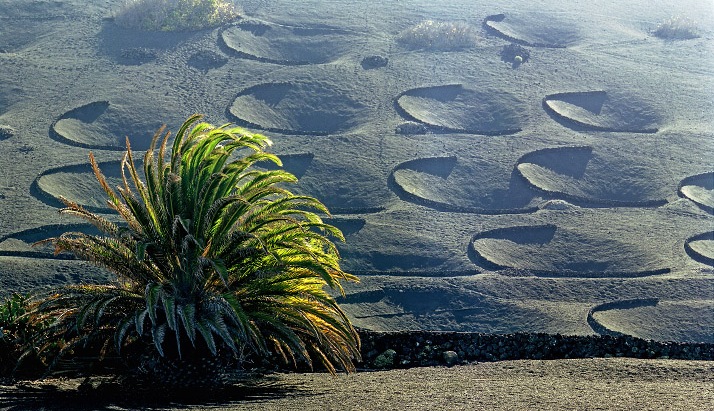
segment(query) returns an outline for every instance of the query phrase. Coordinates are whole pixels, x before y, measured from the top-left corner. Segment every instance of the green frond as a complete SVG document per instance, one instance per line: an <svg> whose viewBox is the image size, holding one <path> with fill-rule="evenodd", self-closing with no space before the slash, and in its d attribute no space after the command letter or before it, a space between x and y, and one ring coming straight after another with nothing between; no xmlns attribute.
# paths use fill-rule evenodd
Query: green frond
<svg viewBox="0 0 714 411"><path fill-rule="evenodd" d="M196 326L196 311L194 303L187 303L185 304L178 304L176 308L177 315L179 319L180 319L187 336L192 344L195 346Z"/></svg>
<svg viewBox="0 0 714 411"><path fill-rule="evenodd" d="M234 336L226 323L221 311L215 311L210 319L209 318L208 324L210 331L221 337L222 341L234 352L238 351L234 341Z"/></svg>
<svg viewBox="0 0 714 411"><path fill-rule="evenodd" d="M111 235L116 235L118 230L117 225L103 217L92 213L88 211L78 204L67 199L60 195L59 200L64 203L66 207L59 210L60 214L70 214L78 216L93 225L102 232Z"/></svg>
<svg viewBox="0 0 714 411"><path fill-rule="evenodd" d="M144 335L144 325L147 317L149 313L149 308L147 307L142 310L134 312L134 325L138 335Z"/></svg>
<svg viewBox="0 0 714 411"><path fill-rule="evenodd" d="M180 127L175 136L172 149L171 160L171 169L178 169L182 153L181 149L182 145L186 144L186 132L191 126L202 118L202 116L198 114L194 114L187 119ZM196 132L192 134L194 137L199 134ZM206 128L204 125L204 129Z"/></svg>
<svg viewBox="0 0 714 411"><path fill-rule="evenodd" d="M158 314L157 316L158 306L159 300L161 299L163 292L163 288L162 284L152 283L154 284L148 284L146 288L145 298L146 300L146 307L148 311L149 318L152 324L157 324Z"/></svg>
<svg viewBox="0 0 714 411"><path fill-rule="evenodd" d="M155 324L151 329L151 333L152 339L154 344L153 344L157 351L161 356L164 356L163 345L167 327L166 324L161 324L157 325Z"/></svg>
<svg viewBox="0 0 714 411"><path fill-rule="evenodd" d="M196 321L196 328L199 332L203 338L209 350L214 356L217 354L217 350L215 340L213 336L213 333L209 324L209 319L201 319Z"/></svg>
<svg viewBox="0 0 714 411"><path fill-rule="evenodd" d="M108 184L105 177L101 171L95 158L92 152L90 152L89 157L93 172L98 182L109 198L108 199L108 203L111 207L115 209L120 208L120 202L118 197L112 188Z"/></svg>

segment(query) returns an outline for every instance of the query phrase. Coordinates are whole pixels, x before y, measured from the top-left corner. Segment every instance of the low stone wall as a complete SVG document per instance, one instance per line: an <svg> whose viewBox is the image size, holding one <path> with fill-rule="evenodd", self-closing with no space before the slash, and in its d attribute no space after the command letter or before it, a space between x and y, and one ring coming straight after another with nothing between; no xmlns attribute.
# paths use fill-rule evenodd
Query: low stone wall
<svg viewBox="0 0 714 411"><path fill-rule="evenodd" d="M360 329L363 361L357 367L367 369L404 368L423 366L451 365L490 361L529 359L560 359L606 357L661 358L696 360L714 360L714 343L686 343L653 341L627 336L570 336L539 333L491 334L452 332L409 331L399 332L377 332Z"/></svg>

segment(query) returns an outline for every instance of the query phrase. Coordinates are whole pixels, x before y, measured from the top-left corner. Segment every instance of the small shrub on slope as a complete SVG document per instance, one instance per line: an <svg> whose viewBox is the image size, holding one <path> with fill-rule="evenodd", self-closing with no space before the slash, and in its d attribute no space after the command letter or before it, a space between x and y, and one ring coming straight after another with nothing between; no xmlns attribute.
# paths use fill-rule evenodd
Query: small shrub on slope
<svg viewBox="0 0 714 411"><path fill-rule="evenodd" d="M150 31L184 31L205 29L218 26L238 17L240 13L231 0L128 0L114 18L119 26L126 28Z"/></svg>
<svg viewBox="0 0 714 411"><path fill-rule="evenodd" d="M397 41L402 44L411 49L420 49L438 51L450 51L474 47L478 38L478 31L472 26L466 23L460 22L446 22L430 20L426 20L404 31L398 36Z"/></svg>
<svg viewBox="0 0 714 411"><path fill-rule="evenodd" d="M653 32L653 36L667 40L683 40L692 39L700 37L700 30L696 22L688 18L681 16L675 16L659 24Z"/></svg>

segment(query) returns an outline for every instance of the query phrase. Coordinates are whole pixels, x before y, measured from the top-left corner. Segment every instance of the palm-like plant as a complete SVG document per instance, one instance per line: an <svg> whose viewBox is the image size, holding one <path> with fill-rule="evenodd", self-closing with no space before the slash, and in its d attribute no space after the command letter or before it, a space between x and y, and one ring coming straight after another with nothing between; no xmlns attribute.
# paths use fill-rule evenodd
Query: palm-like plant
<svg viewBox="0 0 714 411"><path fill-rule="evenodd" d="M165 359L225 352L240 354L246 349L260 355L278 354L287 361L312 363L314 357L333 373L338 369L353 370L353 360L359 358L359 338L351 323L326 288L342 291L340 280L358 280L340 269L338 252L330 237L343 238L340 230L323 222L317 213L329 213L325 206L313 197L294 195L282 186L297 181L293 175L283 170L264 171L253 167L257 162L268 161L281 165L278 157L263 150L272 143L264 136L226 125L217 127L199 121L200 115L193 115L178 129L169 155L167 151L170 133L160 128L143 158L143 177L139 173L128 141L122 164L123 185L112 190L90 153L94 174L108 196L108 204L123 219L121 226L68 200L61 212L76 215L96 225L104 235L96 236L73 232L46 240L55 244L56 252L67 251L116 273L116 282L106 285L70 285L40 297L32 314L35 319L50 324L38 338L40 350L62 341L60 352L47 352L56 359L80 347L94 347L103 353L144 345Z"/></svg>

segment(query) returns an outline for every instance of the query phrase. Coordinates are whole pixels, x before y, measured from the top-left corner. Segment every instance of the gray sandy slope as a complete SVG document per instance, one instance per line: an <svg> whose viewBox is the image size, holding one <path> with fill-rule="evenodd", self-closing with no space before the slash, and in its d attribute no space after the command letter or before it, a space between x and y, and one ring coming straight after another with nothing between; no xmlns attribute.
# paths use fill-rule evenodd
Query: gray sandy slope
<svg viewBox="0 0 714 411"><path fill-rule="evenodd" d="M349 285L341 302L357 326L378 330L419 329L506 333L522 331L587 335L595 333L586 320L593 307L614 307L592 315L603 327L644 338L685 341L714 341L714 298L712 189L714 61L711 54L714 37L713 9L703 1L618 2L600 1L554 2L392 1L243 1L246 19L222 28L186 33L136 33L118 28L110 18L121 2L67 0L47 2L0 0L0 126L11 128L0 139L0 296L50 285L106 280L106 273L80 261L53 258L50 250L29 247L32 242L63 231L79 221L57 215L57 195L65 195L102 212L102 196L85 163L91 150L114 176L126 136L137 150L145 149L153 129L166 122L173 129L191 113L200 112L212 123L235 122L272 136L276 153L287 158L286 167L301 178L294 190L319 197L336 213L332 221L347 233L347 242L341 246L344 268L361 276L361 284ZM473 47L450 51L409 49L396 40L402 31L426 19L470 23L479 34ZM678 13L698 18L703 36L690 41L665 41L649 35L659 22ZM513 41L525 43L531 57L518 68L500 59L501 49ZM508 36L481 27L484 19L504 15L494 26ZM363 59L374 55L388 59L385 66L364 66ZM629 309L618 302L641 299L657 303Z"/></svg>

